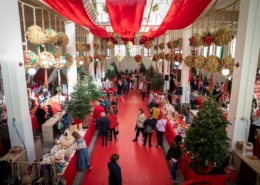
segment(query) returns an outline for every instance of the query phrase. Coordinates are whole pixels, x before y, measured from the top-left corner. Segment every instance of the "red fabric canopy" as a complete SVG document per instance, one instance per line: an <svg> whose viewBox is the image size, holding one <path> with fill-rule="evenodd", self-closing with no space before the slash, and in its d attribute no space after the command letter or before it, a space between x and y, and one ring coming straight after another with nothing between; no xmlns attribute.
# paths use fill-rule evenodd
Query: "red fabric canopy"
<svg viewBox="0 0 260 185"><path fill-rule="evenodd" d="M112 28L115 33L119 33L121 36L126 38L130 38L134 37L135 33L139 31L142 21L144 10L146 4L146 0L106 0L106 3L107 11L109 15Z"/></svg>
<svg viewBox="0 0 260 185"><path fill-rule="evenodd" d="M60 14L70 20L76 23L77 24L81 25L90 29L91 33L96 36L103 38L105 38L109 37L108 33L107 33L106 29L96 25L91 19L87 13L83 4L82 0L42 0Z"/></svg>
<svg viewBox="0 0 260 185"><path fill-rule="evenodd" d="M201 14L211 1L212 0L173 0L173 1L169 10L167 14L159 28L157 29L151 27L147 33L143 35L143 38L155 38L160 36L166 32L167 30L182 29L188 26L197 19L200 14Z"/></svg>

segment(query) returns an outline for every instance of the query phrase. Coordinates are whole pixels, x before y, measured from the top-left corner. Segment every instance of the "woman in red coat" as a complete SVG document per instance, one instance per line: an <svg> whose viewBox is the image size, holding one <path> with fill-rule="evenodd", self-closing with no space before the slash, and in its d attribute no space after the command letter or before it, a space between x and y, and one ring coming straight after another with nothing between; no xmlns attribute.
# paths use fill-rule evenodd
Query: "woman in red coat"
<svg viewBox="0 0 260 185"><path fill-rule="evenodd" d="M114 135L114 139L117 140L115 132L115 130L117 126L117 117L116 113L115 115L113 111L109 111L108 113L108 117L107 115L109 122L109 126L110 130L109 128L111 134L110 138L107 140L112 140L112 132Z"/></svg>

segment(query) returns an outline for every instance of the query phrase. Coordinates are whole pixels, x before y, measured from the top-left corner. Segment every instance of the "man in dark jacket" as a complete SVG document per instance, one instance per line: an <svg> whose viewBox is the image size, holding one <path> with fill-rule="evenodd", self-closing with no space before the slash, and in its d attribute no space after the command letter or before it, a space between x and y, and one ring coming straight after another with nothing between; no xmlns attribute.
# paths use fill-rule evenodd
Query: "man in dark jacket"
<svg viewBox="0 0 260 185"><path fill-rule="evenodd" d="M152 147L151 140L153 132L153 130L157 129L156 128L155 121L153 119L152 115L149 115L148 119L145 120L144 125L143 123L145 133L144 136L144 141L143 145L146 146L147 138L148 136L149 147ZM151 132L150 134L148 130L150 130L146 128L149 127L150 127L152 131Z"/></svg>
<svg viewBox="0 0 260 185"><path fill-rule="evenodd" d="M119 165L118 166L119 155L117 154L113 154L110 158L110 162L108 163L109 175L109 185L122 185L121 169Z"/></svg>
<svg viewBox="0 0 260 185"><path fill-rule="evenodd" d="M107 144L108 138L109 122L108 118L106 116L105 112L102 112L101 115L102 118L100 120L100 129L102 137L102 144L104 147L104 136L106 140L106 146Z"/></svg>

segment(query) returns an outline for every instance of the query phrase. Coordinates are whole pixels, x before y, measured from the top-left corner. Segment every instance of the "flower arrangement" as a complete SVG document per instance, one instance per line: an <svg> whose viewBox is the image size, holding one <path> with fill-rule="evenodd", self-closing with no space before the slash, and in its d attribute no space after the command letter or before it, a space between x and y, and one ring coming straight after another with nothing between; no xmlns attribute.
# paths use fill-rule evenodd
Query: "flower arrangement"
<svg viewBox="0 0 260 185"><path fill-rule="evenodd" d="M178 39L174 41L174 47L177 48L182 48L183 44L183 38L178 38Z"/></svg>
<svg viewBox="0 0 260 185"><path fill-rule="evenodd" d="M206 58L202 55L198 55L200 56L195 57L194 62L194 67L196 67L198 69L203 69L203 68L206 63Z"/></svg>
<svg viewBox="0 0 260 185"><path fill-rule="evenodd" d="M212 55L210 56L209 56L205 65L204 66L204 70L206 70L208 72L213 73L211 74L218 72L220 63L220 61L219 57Z"/></svg>
<svg viewBox="0 0 260 185"><path fill-rule="evenodd" d="M57 32L54 30L50 28L47 28L45 31L45 42L49 44L55 44L55 43L57 36Z"/></svg>
<svg viewBox="0 0 260 185"><path fill-rule="evenodd" d="M203 45L206 46L210 46L214 43L215 39L214 34L211 32L207 30L208 31L203 32L202 37Z"/></svg>
<svg viewBox="0 0 260 185"><path fill-rule="evenodd" d="M162 53L159 53L160 59L164 59L165 57L165 56L164 52L160 52Z"/></svg>
<svg viewBox="0 0 260 185"><path fill-rule="evenodd" d="M164 48L164 42L159 44L159 47L162 51Z"/></svg>
<svg viewBox="0 0 260 185"><path fill-rule="evenodd" d="M88 52L92 49L91 48L90 44L86 44L86 48L85 46L86 50L86 52Z"/></svg>
<svg viewBox="0 0 260 185"><path fill-rule="evenodd" d="M150 41L146 41L144 45L144 46L146 49L150 49L152 46L152 42Z"/></svg>
<svg viewBox="0 0 260 185"><path fill-rule="evenodd" d="M27 30L26 36L27 36L29 42L35 45L41 45L45 43L45 34L41 27L40 27L36 25L32 25L34 26L30 26Z"/></svg>
<svg viewBox="0 0 260 185"><path fill-rule="evenodd" d="M190 55L186 57L184 61L185 65L190 67L194 67L194 57L191 55Z"/></svg>
<svg viewBox="0 0 260 185"><path fill-rule="evenodd" d="M112 41L108 41L107 44L107 48L109 49L113 49L114 47L114 43Z"/></svg>
<svg viewBox="0 0 260 185"><path fill-rule="evenodd" d="M56 42L55 40L55 45L59 46L63 46L61 47L66 46L69 42L69 40L67 36L64 32L58 32L57 35Z"/></svg>
<svg viewBox="0 0 260 185"><path fill-rule="evenodd" d="M24 66L25 70L28 70L30 68L36 68L38 64L37 65L38 61L38 56L33 52L29 50L28 51L24 51L23 54L24 62Z"/></svg>
<svg viewBox="0 0 260 185"><path fill-rule="evenodd" d="M66 56L64 56L59 54L55 54L53 55L55 60L55 61L52 66L59 69L65 66L65 65L67 61L66 60Z"/></svg>
<svg viewBox="0 0 260 185"><path fill-rule="evenodd" d="M152 61L158 62L160 59L160 55L158 54L154 54Z"/></svg>
<svg viewBox="0 0 260 185"><path fill-rule="evenodd" d="M86 50L85 44L81 42L76 42L76 51L81 52L82 52Z"/></svg>
<svg viewBox="0 0 260 185"><path fill-rule="evenodd" d="M158 50L158 45L155 45L154 48L154 50Z"/></svg>
<svg viewBox="0 0 260 185"><path fill-rule="evenodd" d="M174 60L180 62L178 63L182 63L183 57L182 59L182 54L175 54L174 56Z"/></svg>
<svg viewBox="0 0 260 185"><path fill-rule="evenodd" d="M69 68L73 63L73 58L71 54L69 53L67 53L64 55L65 57L66 62L64 66L65 68Z"/></svg>
<svg viewBox="0 0 260 185"><path fill-rule="evenodd" d="M126 48L131 49L133 47L133 43L131 41L127 41L126 46Z"/></svg>
<svg viewBox="0 0 260 185"><path fill-rule="evenodd" d="M189 39L190 43L190 46L197 47L198 47L202 45L202 37L199 35L197 34L193 36Z"/></svg>
<svg viewBox="0 0 260 185"><path fill-rule="evenodd" d="M231 30L225 28L222 28L218 29L215 33L215 44L218 46L228 45L230 43L233 38L233 36Z"/></svg>
<svg viewBox="0 0 260 185"><path fill-rule="evenodd" d="M121 54L118 54L116 57L117 61L121 62L124 58L125 57Z"/></svg>
<svg viewBox="0 0 260 185"><path fill-rule="evenodd" d="M98 43L94 43L93 46L95 50L99 49L99 44Z"/></svg>
<svg viewBox="0 0 260 185"><path fill-rule="evenodd" d="M233 75L234 63L234 58L230 57L232 56L228 56L224 58L222 63L221 64L219 72L221 73L222 75L221 71L222 73L222 70L226 68L226 69L230 69L228 70L230 71L228 76L232 76Z"/></svg>
<svg viewBox="0 0 260 185"><path fill-rule="evenodd" d="M174 41L171 41L167 42L167 45L168 49L174 49Z"/></svg>
<svg viewBox="0 0 260 185"><path fill-rule="evenodd" d="M46 69L50 69L55 62L54 56L50 53L45 51L43 51L43 52L39 54L39 63L41 68Z"/></svg>
<svg viewBox="0 0 260 185"><path fill-rule="evenodd" d="M137 55L136 54L134 58L137 63L143 62L142 61L142 56L138 54Z"/></svg>

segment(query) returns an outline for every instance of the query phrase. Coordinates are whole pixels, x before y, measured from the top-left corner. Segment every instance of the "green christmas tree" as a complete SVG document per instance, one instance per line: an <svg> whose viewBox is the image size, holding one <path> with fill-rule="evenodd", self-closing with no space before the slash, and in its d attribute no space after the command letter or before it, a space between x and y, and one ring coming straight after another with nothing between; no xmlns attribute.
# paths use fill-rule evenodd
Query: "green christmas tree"
<svg viewBox="0 0 260 185"><path fill-rule="evenodd" d="M144 73L146 73L146 69L145 66L143 62L141 62L140 65L140 73L146 74Z"/></svg>
<svg viewBox="0 0 260 185"><path fill-rule="evenodd" d="M152 81L151 80L154 76L156 73L154 69L154 67L150 66L146 74L146 78L148 81Z"/></svg>
<svg viewBox="0 0 260 185"><path fill-rule="evenodd" d="M111 79L115 78L118 74L118 70L116 65L115 62L112 62L108 68L107 67L106 78Z"/></svg>
<svg viewBox="0 0 260 185"><path fill-rule="evenodd" d="M164 80L161 73L157 72L156 72L152 66L150 66L146 74L146 78L149 82L150 80L151 86L151 88L154 90L163 90L164 84Z"/></svg>
<svg viewBox="0 0 260 185"><path fill-rule="evenodd" d="M229 121L223 119L223 115L222 111L219 106L219 105L215 100L210 98L211 99L204 100L203 105L203 109L200 110L195 118L193 124L196 126L191 127L186 130L186 137L184 143L184 147L190 158L192 159L189 165L195 172L199 172L210 164L212 164L216 167L220 167L225 161L226 157L228 153L228 149L230 145L229 142L230 139L228 138L227 133L224 129L229 125Z"/></svg>

